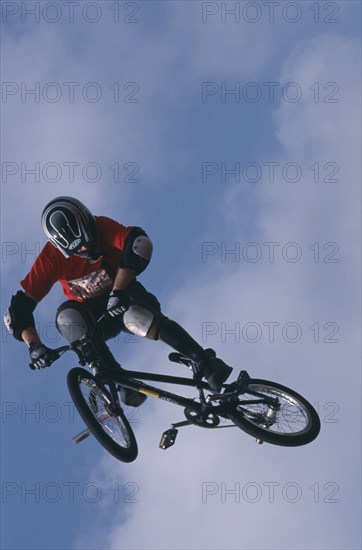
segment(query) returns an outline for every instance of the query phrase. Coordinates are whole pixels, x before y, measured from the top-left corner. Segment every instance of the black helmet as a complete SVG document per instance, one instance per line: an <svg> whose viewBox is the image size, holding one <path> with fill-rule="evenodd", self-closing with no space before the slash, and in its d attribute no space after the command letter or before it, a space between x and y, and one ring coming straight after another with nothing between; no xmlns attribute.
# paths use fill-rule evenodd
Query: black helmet
<svg viewBox="0 0 362 550"><path fill-rule="evenodd" d="M96 253L96 225L95 218L84 204L78 200L74 198L66 196L60 196L49 202L44 209L42 215L42 226L46 235L51 243L61 251L66 258L75 255L94 260L98 259L101 255ZM87 251L79 252L79 249L88 244L89 247Z"/></svg>

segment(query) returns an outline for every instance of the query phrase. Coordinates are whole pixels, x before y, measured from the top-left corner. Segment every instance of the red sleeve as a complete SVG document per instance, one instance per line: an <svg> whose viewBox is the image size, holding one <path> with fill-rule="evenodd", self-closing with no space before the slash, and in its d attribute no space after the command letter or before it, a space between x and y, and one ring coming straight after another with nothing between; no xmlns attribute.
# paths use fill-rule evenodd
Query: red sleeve
<svg viewBox="0 0 362 550"><path fill-rule="evenodd" d="M134 227L132 226L126 227L122 225L114 220L103 216L98 216L100 217L96 217L97 225L99 229L101 242L103 241L120 250L123 250L125 240L129 233Z"/></svg>
<svg viewBox="0 0 362 550"><path fill-rule="evenodd" d="M61 277L61 258L58 256L62 254L50 243L47 243L42 250L33 265L30 271L20 283L25 292L38 301L41 301L50 290L55 282Z"/></svg>

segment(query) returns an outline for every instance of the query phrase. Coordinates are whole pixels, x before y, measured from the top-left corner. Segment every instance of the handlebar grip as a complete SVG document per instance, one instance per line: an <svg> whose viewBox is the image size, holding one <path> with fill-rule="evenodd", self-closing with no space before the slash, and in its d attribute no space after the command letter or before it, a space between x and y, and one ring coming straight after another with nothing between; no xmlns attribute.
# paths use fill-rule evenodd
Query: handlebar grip
<svg viewBox="0 0 362 550"><path fill-rule="evenodd" d="M60 358L61 354L57 352L54 352L52 355L50 364L43 367L38 368L33 365L33 363L29 363L29 368L32 370L40 370L43 368L45 368L51 366L56 360Z"/></svg>

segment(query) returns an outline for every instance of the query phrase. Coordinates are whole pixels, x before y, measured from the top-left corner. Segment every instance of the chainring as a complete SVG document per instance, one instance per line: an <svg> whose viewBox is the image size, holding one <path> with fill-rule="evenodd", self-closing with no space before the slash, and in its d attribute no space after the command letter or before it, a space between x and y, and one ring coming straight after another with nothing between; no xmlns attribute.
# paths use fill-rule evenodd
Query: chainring
<svg viewBox="0 0 362 550"><path fill-rule="evenodd" d="M186 407L184 410L184 413L187 419L193 424L199 427L206 428L216 428L220 422L220 418L216 415L210 412L205 419L205 416L190 408Z"/></svg>

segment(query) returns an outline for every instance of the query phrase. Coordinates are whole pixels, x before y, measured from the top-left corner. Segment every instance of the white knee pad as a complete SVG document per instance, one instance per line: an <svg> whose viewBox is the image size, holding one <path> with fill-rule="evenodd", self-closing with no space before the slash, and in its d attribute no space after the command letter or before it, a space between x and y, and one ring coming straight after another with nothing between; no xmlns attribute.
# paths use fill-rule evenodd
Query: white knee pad
<svg viewBox="0 0 362 550"><path fill-rule="evenodd" d="M128 310L124 313L123 318L123 323L127 330L134 334L138 336L151 338L152 339L156 339L156 318L155 314L151 311L140 305L131 305Z"/></svg>
<svg viewBox="0 0 362 550"><path fill-rule="evenodd" d="M59 308L56 318L56 326L63 337L70 343L86 335L93 324L88 312L82 310L79 306L73 307L71 305L67 307Z"/></svg>

